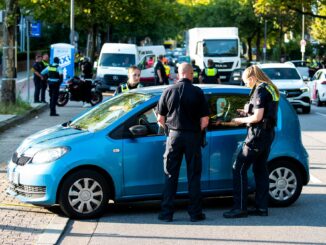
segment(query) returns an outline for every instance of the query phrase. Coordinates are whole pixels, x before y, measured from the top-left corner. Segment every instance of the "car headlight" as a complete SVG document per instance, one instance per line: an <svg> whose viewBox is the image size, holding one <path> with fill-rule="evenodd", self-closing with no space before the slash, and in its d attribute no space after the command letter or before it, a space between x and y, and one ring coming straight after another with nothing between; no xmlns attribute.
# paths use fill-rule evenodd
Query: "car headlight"
<svg viewBox="0 0 326 245"><path fill-rule="evenodd" d="M304 87L299 89L303 92L309 92L309 88L308 87Z"/></svg>
<svg viewBox="0 0 326 245"><path fill-rule="evenodd" d="M28 149L24 154L25 156L32 155L32 159L31 163L39 164L43 163L47 163L52 162L58 159L68 152L70 148L66 147L54 147L56 148L51 148L45 149L35 152L34 153L32 149L29 151Z"/></svg>

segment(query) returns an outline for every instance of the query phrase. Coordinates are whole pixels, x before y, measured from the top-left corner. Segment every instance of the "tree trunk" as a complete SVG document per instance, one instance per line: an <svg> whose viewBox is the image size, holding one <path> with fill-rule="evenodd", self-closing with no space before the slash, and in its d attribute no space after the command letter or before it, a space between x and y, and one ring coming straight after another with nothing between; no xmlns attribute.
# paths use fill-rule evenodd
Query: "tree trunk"
<svg viewBox="0 0 326 245"><path fill-rule="evenodd" d="M249 61L252 61L252 48L251 41L252 43L252 38L250 37L251 38L247 38L248 50L248 57Z"/></svg>
<svg viewBox="0 0 326 245"><path fill-rule="evenodd" d="M3 25L3 67L2 76L1 97L1 101L6 104L15 103L16 101L16 95L15 72L14 46L15 40L15 34L16 18L17 0L6 0L6 10L5 17Z"/></svg>
<svg viewBox="0 0 326 245"><path fill-rule="evenodd" d="M259 27L258 29L257 27L256 43L256 60L259 61L261 60L261 46L260 48L261 42L261 28Z"/></svg>

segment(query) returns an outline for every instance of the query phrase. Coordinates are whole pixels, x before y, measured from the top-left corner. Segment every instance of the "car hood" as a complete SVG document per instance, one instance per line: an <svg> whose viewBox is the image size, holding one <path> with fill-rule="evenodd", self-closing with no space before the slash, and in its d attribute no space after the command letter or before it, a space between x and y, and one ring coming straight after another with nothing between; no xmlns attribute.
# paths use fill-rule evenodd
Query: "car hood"
<svg viewBox="0 0 326 245"><path fill-rule="evenodd" d="M67 146L68 143L69 145L69 141L74 139L82 135L87 135L92 134L88 131L85 131L79 130L72 128L60 126L56 126L41 131L26 138L22 143L17 150L17 153L20 154L24 152L28 149L33 147L42 148L47 148L57 146ZM65 144L61 144L64 140Z"/></svg>
<svg viewBox="0 0 326 245"><path fill-rule="evenodd" d="M299 89L306 86L303 81L299 80L273 80L273 83L280 89Z"/></svg>

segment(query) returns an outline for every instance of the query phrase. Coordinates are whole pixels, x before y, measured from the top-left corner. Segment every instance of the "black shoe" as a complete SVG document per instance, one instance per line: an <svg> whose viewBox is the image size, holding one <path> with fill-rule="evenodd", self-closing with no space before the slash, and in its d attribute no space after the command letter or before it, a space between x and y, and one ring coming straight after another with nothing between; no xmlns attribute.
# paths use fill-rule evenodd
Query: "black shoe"
<svg viewBox="0 0 326 245"><path fill-rule="evenodd" d="M173 217L171 216L165 216L161 214L159 214L158 217L159 220L167 222L172 222L173 221Z"/></svg>
<svg viewBox="0 0 326 245"><path fill-rule="evenodd" d="M233 209L227 212L223 213L223 217L226 218L244 218L248 216L248 212L245 210L237 209Z"/></svg>
<svg viewBox="0 0 326 245"><path fill-rule="evenodd" d="M248 215L257 216L268 216L268 209L250 208L252 209L248 209Z"/></svg>
<svg viewBox="0 0 326 245"><path fill-rule="evenodd" d="M50 114L50 116L58 116L60 115L56 113L54 114Z"/></svg>
<svg viewBox="0 0 326 245"><path fill-rule="evenodd" d="M193 216L190 217L190 221L192 222L196 222L201 221L206 219L206 215L204 213L200 213L200 214Z"/></svg>

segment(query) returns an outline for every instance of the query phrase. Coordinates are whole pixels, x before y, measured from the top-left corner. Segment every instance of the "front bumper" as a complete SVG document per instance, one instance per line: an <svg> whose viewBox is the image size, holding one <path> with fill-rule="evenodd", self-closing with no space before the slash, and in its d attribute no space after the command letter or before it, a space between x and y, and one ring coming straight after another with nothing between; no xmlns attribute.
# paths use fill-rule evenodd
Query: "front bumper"
<svg viewBox="0 0 326 245"><path fill-rule="evenodd" d="M305 92L301 92L301 90L297 89L295 90L281 90L281 92L285 94L288 100L295 108L310 107L311 105L311 100L310 96L309 91Z"/></svg>
<svg viewBox="0 0 326 245"><path fill-rule="evenodd" d="M56 195L58 184L58 177L60 176L52 174L56 171L53 171L54 165L53 163L45 164L27 164L23 166L18 165L10 161L7 168L7 176L9 183L9 185L7 189L7 193L14 196L18 199L23 202L34 204L47 206L55 204L56 200Z"/></svg>

